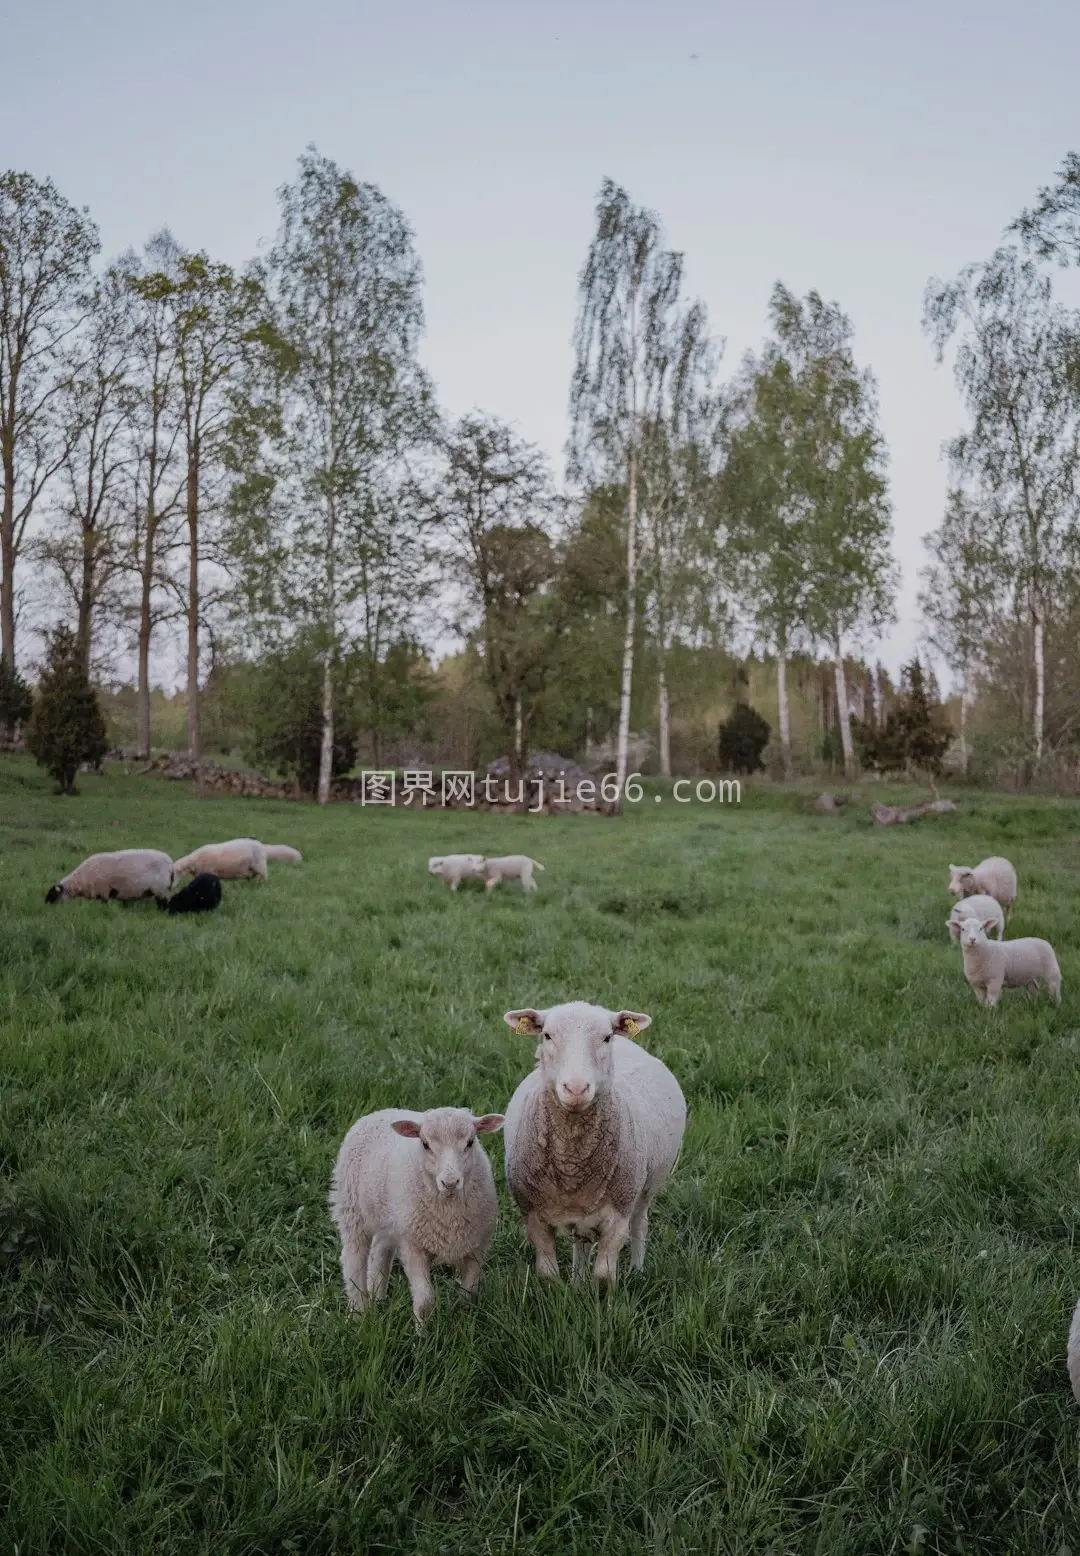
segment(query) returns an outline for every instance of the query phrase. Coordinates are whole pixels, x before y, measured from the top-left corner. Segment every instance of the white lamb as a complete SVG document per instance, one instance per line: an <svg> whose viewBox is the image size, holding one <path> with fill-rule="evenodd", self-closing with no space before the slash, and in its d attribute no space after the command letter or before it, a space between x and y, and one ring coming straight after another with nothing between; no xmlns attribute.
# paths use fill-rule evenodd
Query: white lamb
<svg viewBox="0 0 1080 1556"><path fill-rule="evenodd" d="M1068 1337L1067 1366L1074 1398L1080 1403L1080 1302L1078 1302L1073 1314Z"/></svg>
<svg viewBox="0 0 1080 1556"><path fill-rule="evenodd" d="M48 891L45 901L51 903L74 898L91 898L105 900L134 900L153 897L160 902L167 900L175 879L175 868L169 855L157 850L129 849L113 852L105 852L90 856Z"/></svg>
<svg viewBox="0 0 1080 1556"><path fill-rule="evenodd" d="M1005 923L1001 906L994 898L984 895L976 895L962 900L954 906L946 923L952 942L957 943L960 938L960 924L967 918L973 918L990 923L997 927L997 937L999 941L1004 939Z"/></svg>
<svg viewBox="0 0 1080 1556"><path fill-rule="evenodd" d="M254 839L244 837L217 844L205 845L176 862L177 876L211 873L222 879L268 878L267 860L275 860L297 862L303 860L300 852L286 845L266 845Z"/></svg>
<svg viewBox="0 0 1080 1556"><path fill-rule="evenodd" d="M1061 972L1053 948L1047 941L1036 938L1024 938L998 943L988 941L987 930L993 922L968 918L963 921L960 930L965 975L979 1002L992 1007L997 1003L1003 987L1022 987L1037 995L1040 983L1045 984L1053 1001L1060 1004Z"/></svg>
<svg viewBox="0 0 1080 1556"><path fill-rule="evenodd" d="M453 854L448 856L432 856L428 862L428 872L449 884L452 891L456 891L462 880L480 878L485 858L479 854Z"/></svg>
<svg viewBox="0 0 1080 1556"><path fill-rule="evenodd" d="M505 1114L506 1177L536 1254L536 1273L543 1278L559 1277L555 1235L560 1230L573 1236L573 1277L586 1278L589 1243L598 1242L595 1274L598 1284L615 1285L619 1251L630 1241L632 1270L644 1263L650 1204L669 1176L679 1153L686 1120L686 1103L677 1081L664 1064L630 1039L650 1024L650 1016L574 1002L544 1010L524 1009L508 1012L503 1019L517 1032L540 1036L536 1069L518 1085Z"/></svg>
<svg viewBox="0 0 1080 1556"><path fill-rule="evenodd" d="M436 1300L429 1273L432 1260L454 1266L463 1291L471 1297L476 1293L499 1211L491 1166L483 1149L475 1149L476 1135L499 1130L504 1116L496 1114L475 1118L468 1109L445 1107L419 1113L390 1109L366 1115L353 1124L340 1147L328 1200L341 1236L341 1266L347 1300L354 1309L385 1297L393 1258L400 1260L409 1282L414 1315L420 1322Z"/></svg>
<svg viewBox="0 0 1080 1556"><path fill-rule="evenodd" d="M950 879L948 889L951 895L964 898L979 894L984 894L993 897L1004 911L1006 923L1010 920L1017 894L1017 878L1015 870L1008 860L999 856L990 856L974 867L949 865Z"/></svg>
<svg viewBox="0 0 1080 1556"><path fill-rule="evenodd" d="M494 858L484 858L482 865L482 873L486 883L486 889L489 893L504 880L520 879L524 891L534 891L538 889L533 878L533 869L544 871L543 865L527 856L519 855L513 855Z"/></svg>

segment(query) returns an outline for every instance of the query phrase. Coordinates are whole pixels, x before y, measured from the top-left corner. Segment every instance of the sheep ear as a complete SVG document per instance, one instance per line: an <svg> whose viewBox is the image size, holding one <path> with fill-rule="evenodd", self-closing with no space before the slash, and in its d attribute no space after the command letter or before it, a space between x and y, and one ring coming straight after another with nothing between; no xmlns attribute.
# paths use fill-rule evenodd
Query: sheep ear
<svg viewBox="0 0 1080 1556"><path fill-rule="evenodd" d="M648 1014L624 1010L616 1013L611 1013L613 1033L634 1038L651 1024L651 1018Z"/></svg>
<svg viewBox="0 0 1080 1556"><path fill-rule="evenodd" d="M420 1126L415 1120L396 1120L391 1123L392 1130L399 1135L408 1138L419 1138L420 1132Z"/></svg>
<svg viewBox="0 0 1080 1556"><path fill-rule="evenodd" d="M996 926L996 920L992 918L988 918L982 922L982 927L987 931Z"/></svg>
<svg viewBox="0 0 1080 1556"><path fill-rule="evenodd" d="M502 1128L504 1121L504 1115L490 1114L474 1119L474 1125L477 1134L496 1132Z"/></svg>
<svg viewBox="0 0 1080 1556"><path fill-rule="evenodd" d="M543 1014L536 1009L527 1008L506 1012L503 1018L507 1025L520 1035L541 1035L543 1028Z"/></svg>

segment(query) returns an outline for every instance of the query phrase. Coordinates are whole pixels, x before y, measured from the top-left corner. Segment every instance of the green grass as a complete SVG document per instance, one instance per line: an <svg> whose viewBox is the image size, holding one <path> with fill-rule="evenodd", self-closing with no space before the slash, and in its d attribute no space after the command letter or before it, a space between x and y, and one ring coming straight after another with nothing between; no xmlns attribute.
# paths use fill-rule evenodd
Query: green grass
<svg viewBox="0 0 1080 1556"><path fill-rule="evenodd" d="M646 801L622 821L443 815L195 799L163 780L84 777L79 800L56 799L29 763L0 761L0 1551L30 1553L605 1552L851 1552L1080 1552L1076 1410L1064 1370L1065 1330L1080 1287L1080 930L1077 917L1080 805L973 794L956 816L874 832L864 804L833 818L807 814L804 795L747 791L741 808ZM532 1061L532 1044L506 1030L503 1010L576 998L650 1011L648 1043L679 1075L691 1109L682 1161L655 1213L645 1274L602 1301L591 1290L539 1289L493 1143L503 1214L477 1309L468 1310L444 1278L430 1325L416 1337L400 1271L385 1305L358 1318L345 1309L325 1195L336 1148L353 1118L380 1105L502 1107ZM177 855L202 842L247 832L302 848L302 866L272 865L269 884L226 884L222 909L202 919L170 919L149 905L43 904L45 889L91 850L156 845ZM1002 851L1018 866L1021 894L1010 934L1045 934L1057 947L1066 985L1061 1009L1011 994L994 1013L978 1008L946 933L946 866ZM527 851L545 863L538 895L447 891L424 873L428 854L458 850Z"/></svg>

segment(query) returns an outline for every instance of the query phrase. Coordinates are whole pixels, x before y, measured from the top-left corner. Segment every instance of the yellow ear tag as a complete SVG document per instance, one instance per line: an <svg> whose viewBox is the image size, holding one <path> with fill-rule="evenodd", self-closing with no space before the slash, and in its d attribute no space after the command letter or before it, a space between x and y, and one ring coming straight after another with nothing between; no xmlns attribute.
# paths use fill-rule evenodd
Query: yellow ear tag
<svg viewBox="0 0 1080 1556"><path fill-rule="evenodd" d="M624 1025L626 1030L632 1038L640 1034L641 1028L639 1024L631 1017L625 1020Z"/></svg>
<svg viewBox="0 0 1080 1556"><path fill-rule="evenodd" d="M530 1019L525 1016L521 1016L515 1026L515 1031L521 1035L528 1035L532 1030L532 1024Z"/></svg>

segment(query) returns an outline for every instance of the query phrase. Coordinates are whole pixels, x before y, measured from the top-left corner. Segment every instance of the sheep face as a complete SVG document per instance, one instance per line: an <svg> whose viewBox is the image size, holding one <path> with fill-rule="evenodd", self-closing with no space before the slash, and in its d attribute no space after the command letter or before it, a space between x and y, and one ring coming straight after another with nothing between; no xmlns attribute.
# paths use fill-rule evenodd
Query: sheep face
<svg viewBox="0 0 1080 1556"><path fill-rule="evenodd" d="M994 926L995 922L992 918L982 921L973 918L966 918L960 926L960 941L963 946L973 946L987 943L987 932Z"/></svg>
<svg viewBox="0 0 1080 1556"><path fill-rule="evenodd" d="M518 1033L541 1036L537 1057L547 1087L560 1107L569 1112L584 1112L611 1088L613 1069L612 1039L615 1035L634 1036L651 1023L649 1015L627 1011L614 1012L582 1002L573 1002L543 1011L525 1009L507 1012L503 1019Z"/></svg>
<svg viewBox="0 0 1080 1556"><path fill-rule="evenodd" d="M494 1132L501 1128L504 1116L496 1114L475 1118L468 1109L440 1108L427 1111L420 1121L396 1120L390 1127L401 1137L419 1139L423 1152L423 1166L441 1198L450 1198L458 1194L465 1182L469 1167L469 1153L474 1149L477 1134Z"/></svg>
<svg viewBox="0 0 1080 1556"><path fill-rule="evenodd" d="M53 904L64 899L64 889L62 884L56 884L50 888L45 897L46 904Z"/></svg>
<svg viewBox="0 0 1080 1556"><path fill-rule="evenodd" d="M428 872L433 875L439 875L444 861L444 856L438 856L429 858L428 865Z"/></svg>
<svg viewBox="0 0 1080 1556"><path fill-rule="evenodd" d="M950 877L948 890L951 895L961 897L975 894L975 883L973 873L969 867L960 867L949 865Z"/></svg>

